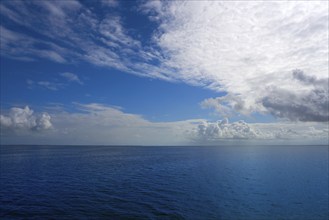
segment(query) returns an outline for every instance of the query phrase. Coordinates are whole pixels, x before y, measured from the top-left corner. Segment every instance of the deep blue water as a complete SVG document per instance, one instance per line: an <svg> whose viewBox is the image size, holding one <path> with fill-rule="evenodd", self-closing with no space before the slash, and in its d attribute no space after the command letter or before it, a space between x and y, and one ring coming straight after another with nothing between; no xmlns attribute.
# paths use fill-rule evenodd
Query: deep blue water
<svg viewBox="0 0 329 220"><path fill-rule="evenodd" d="M244 146L238 147L230 146L208 147L126 147L92 146L1 146L0 219L26 218L43 219L47 218L58 219L210 219L314 219L328 219L328 146Z"/></svg>

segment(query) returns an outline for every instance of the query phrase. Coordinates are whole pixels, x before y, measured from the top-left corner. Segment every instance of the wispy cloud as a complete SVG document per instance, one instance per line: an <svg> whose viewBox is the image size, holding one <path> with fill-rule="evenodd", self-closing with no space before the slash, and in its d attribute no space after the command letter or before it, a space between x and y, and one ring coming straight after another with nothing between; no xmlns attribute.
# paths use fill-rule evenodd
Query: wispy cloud
<svg viewBox="0 0 329 220"><path fill-rule="evenodd" d="M29 89L41 88L45 88L50 90L55 91L66 88L67 87L71 84L69 83L77 83L81 85L84 85L83 81L75 74L70 72L66 72L58 74L62 77L66 80L64 82L63 79L58 78L54 78L53 80L41 80L37 81L33 80L30 79L26 80L27 85Z"/></svg>
<svg viewBox="0 0 329 220"><path fill-rule="evenodd" d="M67 79L67 80L71 82L75 82L81 85L83 85L83 83L76 74L68 72L63 72L65 73L61 73L61 77L62 76Z"/></svg>
<svg viewBox="0 0 329 220"><path fill-rule="evenodd" d="M113 8L111 7L117 7L119 5L119 1L117 0L101 0L101 4L107 7Z"/></svg>
<svg viewBox="0 0 329 220"><path fill-rule="evenodd" d="M55 91L59 90L60 89L64 88L65 84L56 82L46 81L34 81L30 79L29 79L26 81L29 89L33 89L37 87L40 87Z"/></svg>
<svg viewBox="0 0 329 220"><path fill-rule="evenodd" d="M226 96L205 100L201 106L215 109L220 113L226 116L235 112L246 114L257 112L268 113L280 118L304 121L328 121L328 112L325 108L327 101L328 86L308 82L313 78L324 81L328 80L328 2L324 1L245 2L217 1L147 1L141 4L138 10L158 25L150 39L138 40L129 28L125 28L124 19L117 13L109 13L105 16L98 16L97 12L76 1L45 2L41 1L1 1L1 15L5 20L17 23L39 34L39 39L19 33L5 26L2 28L1 41L2 55L18 59L34 59L42 57L57 62L86 61L95 65L113 68L136 75L171 81L179 81L213 90L227 92ZM281 97L294 97L294 102L290 103ZM292 74L295 69L300 69L304 75ZM117 4L109 1L112 6ZM37 47L41 43L43 47Z"/></svg>
<svg viewBox="0 0 329 220"><path fill-rule="evenodd" d="M64 58L66 49L49 42L44 41L35 39L29 36L12 31L2 26L0 26L1 35L0 35L2 54L11 58L22 60L31 61L35 60L35 57L48 59L55 62L61 63L65 63L67 60ZM43 46L43 49L35 47L35 45Z"/></svg>
<svg viewBox="0 0 329 220"><path fill-rule="evenodd" d="M5 2L1 2L1 14L4 19L8 19L33 31L39 33L41 37L37 39L31 36L24 36L4 26L5 30L12 35L20 36L20 38L8 38L7 35L0 35L6 40L2 40L3 46L10 49L2 51L2 55L15 58L19 55L47 58L57 62L69 62L73 60L87 61L96 65L119 69L128 72L133 71L128 67L132 62L126 57L133 56L138 57L140 51L144 51L140 46L140 42L131 37L123 26L120 16L114 15L108 15L104 18L99 18L95 12L83 6L77 1L62 1L58 2L42 1L33 1L29 2L23 1L9 1ZM40 50L37 45L41 43L50 49L48 50ZM115 1L107 1L103 3L115 5ZM28 39L29 45L22 45ZM19 50L24 46L24 50Z"/></svg>
<svg viewBox="0 0 329 220"><path fill-rule="evenodd" d="M75 0L72 0L68 1L60 1L56 2L48 1L42 1L32 2L36 4L37 4L43 8L49 13L52 15L48 17L54 16L57 18L63 19L67 17L67 15L66 11L74 11L78 10L83 6L79 3L80 2Z"/></svg>
<svg viewBox="0 0 329 220"><path fill-rule="evenodd" d="M66 6L67 1L61 1L60 5L50 2L45 3L38 1L32 1L28 4L24 1L6 2L1 2L2 9L0 14L6 21L9 20L40 34L39 38L24 35L18 40L14 39L2 40L4 45L9 50L2 50L1 55L16 59L29 58L47 58L53 61L58 62L86 61L92 64L109 68L114 68L129 73L145 77L156 78L171 81L176 81L172 76L172 69L155 65L154 63L161 63L162 56L160 52L148 46L145 46L138 40L131 35L131 31L126 28L124 23L119 15L109 13L104 17L99 17L95 11L86 7L79 3L71 3ZM9 32L18 36L22 34L16 32L8 27L4 27ZM50 48L44 51L36 46L41 44L45 48ZM21 45L22 42L32 42L27 45ZM37 7L41 11L36 11Z"/></svg>

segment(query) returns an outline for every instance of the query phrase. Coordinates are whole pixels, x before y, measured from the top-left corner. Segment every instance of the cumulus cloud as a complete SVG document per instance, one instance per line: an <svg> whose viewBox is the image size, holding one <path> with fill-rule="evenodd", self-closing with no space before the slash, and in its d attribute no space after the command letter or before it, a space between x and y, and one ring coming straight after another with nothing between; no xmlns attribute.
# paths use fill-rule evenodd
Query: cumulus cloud
<svg viewBox="0 0 329 220"><path fill-rule="evenodd" d="M24 108L19 108L15 107L10 109L8 115L0 115L0 123L2 130L26 130L39 131L46 130L52 128L51 118L49 114L48 113L34 114L33 110L32 110L27 106Z"/></svg>
<svg viewBox="0 0 329 220"><path fill-rule="evenodd" d="M296 141L300 140L307 141L316 139L320 139L328 141L328 127L324 124L312 123L305 125L305 123L301 124L291 123L247 123L241 120L237 122L229 123L228 119L226 119L213 122L203 121L193 129L191 136L196 142L203 143L212 143L219 144L224 141L233 140L266 140L267 142L272 140L278 142L282 140L291 140Z"/></svg>
<svg viewBox="0 0 329 220"><path fill-rule="evenodd" d="M52 127L51 118L49 114L47 113L42 113L38 118L37 116L36 123L37 126L36 127L37 130L41 130L48 129Z"/></svg>
<svg viewBox="0 0 329 220"><path fill-rule="evenodd" d="M302 90L291 90L283 89L277 86L272 86L269 90L267 94L263 96L262 102L263 106L273 115L281 118L285 118L296 121L312 121L325 122L329 121L329 95L328 93L329 89L328 78L324 78L320 79L314 76L306 75L303 71L299 70L294 70L292 74L293 75L293 79L298 81L307 87Z"/></svg>
<svg viewBox="0 0 329 220"><path fill-rule="evenodd" d="M328 88L328 78L326 78L318 79L318 78L314 76L307 75L301 70L298 69L294 70L292 74L293 74L293 78L300 81L301 82L307 85L319 86L324 88Z"/></svg>
<svg viewBox="0 0 329 220"><path fill-rule="evenodd" d="M209 141L209 140L226 139L250 139L261 138L262 134L257 130L253 128L243 121L233 122L235 123L229 123L227 118L214 123L203 122L202 124L198 125L197 130L197 134L199 138Z"/></svg>
<svg viewBox="0 0 329 220"><path fill-rule="evenodd" d="M270 89L270 93L262 99L262 103L266 110L271 113L271 114L280 118L284 118L295 121L308 121L329 122L329 103L328 88L322 87L318 87L309 91L304 92L300 93L293 91L289 91L275 87Z"/></svg>

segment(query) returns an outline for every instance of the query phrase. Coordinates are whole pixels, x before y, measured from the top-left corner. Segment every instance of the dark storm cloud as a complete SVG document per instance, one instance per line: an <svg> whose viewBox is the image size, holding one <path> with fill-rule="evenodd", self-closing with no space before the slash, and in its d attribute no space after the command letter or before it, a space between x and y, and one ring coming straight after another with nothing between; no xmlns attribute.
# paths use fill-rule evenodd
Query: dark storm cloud
<svg viewBox="0 0 329 220"><path fill-rule="evenodd" d="M310 76L305 74L302 70L297 69L295 70L294 70L292 74L293 74L293 78L307 85L316 85L320 86L327 87L328 90L328 78L326 79L319 79L314 76Z"/></svg>
<svg viewBox="0 0 329 220"><path fill-rule="evenodd" d="M325 122L329 121L329 112L328 105L329 107L328 88L328 78L324 79L319 79L313 76L306 75L302 70L296 70L292 72L293 78L301 82L306 85L313 86L311 90L306 92L302 92L290 91L276 87L272 88L270 92L267 96L262 99L262 104L269 112L275 116L280 118L284 118L295 121L306 121Z"/></svg>

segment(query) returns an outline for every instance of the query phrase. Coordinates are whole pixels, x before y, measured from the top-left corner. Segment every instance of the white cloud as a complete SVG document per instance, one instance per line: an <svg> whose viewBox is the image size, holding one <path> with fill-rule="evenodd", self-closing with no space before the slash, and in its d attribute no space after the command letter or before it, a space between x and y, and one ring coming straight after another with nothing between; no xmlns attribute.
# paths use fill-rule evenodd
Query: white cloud
<svg viewBox="0 0 329 220"><path fill-rule="evenodd" d="M8 115L1 115L0 119L1 131L2 132L5 130L24 130L39 131L46 130L52 128L51 118L48 113L44 113L35 115L33 111L27 106L24 108L16 108L18 107L11 108Z"/></svg>
<svg viewBox="0 0 329 220"><path fill-rule="evenodd" d="M241 121L229 123L227 119L216 122L209 122L202 119L168 122L154 122L147 120L139 115L124 112L121 108L103 105L98 103L92 103L88 104L75 104L74 112L66 112L62 105L58 108L48 108L49 113L34 114L32 110L28 107L22 108L12 108L7 115L1 115L1 135L2 143L51 144L86 144L119 145L192 145L215 144L231 144L237 141L242 142L249 143L253 141L259 141L256 143L281 143L285 144L290 143L298 143L302 144L309 143L313 144L315 143L324 144L328 142L328 125L324 123L248 123ZM33 132L36 131L44 131L48 129L48 132Z"/></svg>
<svg viewBox="0 0 329 220"><path fill-rule="evenodd" d="M307 100L302 94L313 93L309 96L325 96L325 93L316 94L312 91L318 91L318 85L307 85L303 82L296 80L292 77L292 70L301 69L307 76L327 81L328 75L328 2L305 1L301 2L265 2L195 1L172 1L168 2L145 3L144 7L151 17L159 22L161 31L154 39L168 59L163 60L163 65L176 69L174 77L191 84L203 86L218 91L226 91L228 96L206 100L202 103L203 107L213 107L219 112L227 115L230 109L245 114L256 112L273 112L264 101L270 96L289 96L292 92L300 97L298 105L304 108L309 108ZM326 104L325 97L319 98L321 106ZM273 115L280 117L292 118L283 113ZM306 109L313 114L317 114L318 109ZM317 117L307 117L305 120L312 120ZM324 91L328 91L326 83ZM328 116L328 109L324 115ZM295 116L295 119L304 119ZM321 121L326 120L322 116Z"/></svg>
<svg viewBox="0 0 329 220"><path fill-rule="evenodd" d="M219 113L225 116L238 112L244 114L250 114L254 112L269 113L277 117L300 121L327 121L328 85L314 81L328 81L328 1L279 1L273 2L253 1L146 1L139 8L139 12L143 13L158 25L147 46L135 38L130 29L125 28L125 23L119 15L110 14L101 18L92 10L75 1L64 1L58 5L50 2L34 1L30 5L23 1L1 1L1 13L5 18L31 29L52 40L47 42L17 33L5 27L2 28L1 41L2 54L17 59L32 59L36 57L43 57L58 62L68 62L72 60L83 60L98 65L116 69L141 76L171 81L181 81L192 85L204 87L216 91L227 92L226 96L207 99L201 105L207 108L213 108ZM40 50L34 46L41 42L46 49ZM41 13L37 12L31 5L40 7ZM292 73L299 68L304 75ZM286 97L293 98L291 103Z"/></svg>
<svg viewBox="0 0 329 220"><path fill-rule="evenodd" d="M0 115L0 124L5 127L10 127L12 125L12 121L10 117L5 117L7 116Z"/></svg>
<svg viewBox="0 0 329 220"><path fill-rule="evenodd" d="M62 76L67 79L67 80L71 82L75 82L81 85L83 85L83 83L76 74L68 72L63 72L65 73L61 73L61 77Z"/></svg>
<svg viewBox="0 0 329 220"><path fill-rule="evenodd" d="M60 77L61 76L67 80L67 82L58 82L60 80L56 79L52 81L36 81L29 79L26 82L28 86L29 89L40 88L40 87L48 89L54 91L58 91L56 90L62 89L68 86L69 84L68 82L75 82L81 85L83 85L84 84L76 74L68 72L63 72L65 73L60 73Z"/></svg>
<svg viewBox="0 0 329 220"><path fill-rule="evenodd" d="M213 109L220 115L225 117L229 117L233 115L234 113L233 109L234 110L242 112L243 110L246 115L254 110L250 109L244 109L244 100L239 96L234 96L229 94L221 97L214 98L210 98L203 100L200 104L201 107L206 109L207 108Z"/></svg>
<svg viewBox="0 0 329 220"><path fill-rule="evenodd" d="M10 30L0 25L0 33L1 31L0 39L2 54L11 58L28 61L33 61L35 56L40 58L44 58L59 63L64 63L67 61L65 57L67 53L67 50L59 46L55 45L51 43L40 40L37 40L24 34L21 34ZM34 45L43 45L44 49L40 49L35 47ZM30 56L33 55L33 57Z"/></svg>
<svg viewBox="0 0 329 220"><path fill-rule="evenodd" d="M62 109L60 111L52 110L54 112L47 114L46 112L38 117L33 117L33 112L27 107L24 109L13 108L10 112L26 112L27 116L1 116L1 127L3 132L10 130L21 130L17 127L23 127L30 130L46 129L52 127L47 133L34 132L24 133L7 133L2 138L3 143L30 143L34 144L38 143L67 144L111 144L134 145L182 145L192 142L186 135L186 132L194 127L200 120L181 121L173 122L151 122L138 115L126 113L118 108L95 103L90 104L75 104L75 110L79 112L71 113L67 112ZM24 119L24 121L18 122L18 118Z"/></svg>
<svg viewBox="0 0 329 220"><path fill-rule="evenodd" d="M37 2L37 4L47 10L51 15L56 17L57 20L59 18L64 19L66 16L66 12L64 11L75 11L81 8L81 4L78 1L74 0L70 0L68 1L59 1L55 2L49 1L43 1Z"/></svg>
<svg viewBox="0 0 329 220"><path fill-rule="evenodd" d="M214 123L203 122L202 124L198 125L197 132L197 136L202 139L206 141L220 139L251 139L262 138L262 134L258 130L254 129L248 125L248 124L243 121L233 122L235 123L229 123L227 118L225 120Z"/></svg>
<svg viewBox="0 0 329 220"><path fill-rule="evenodd" d="M99 33L102 35L103 39L102 39L104 43L109 44L109 46L118 47L122 46L123 45L127 46L126 51L129 47L129 49L135 48L133 47L139 48L141 47L140 42L134 39L127 34L127 30L125 30L122 24L121 18L118 16L108 16L102 20L99 26Z"/></svg>
<svg viewBox="0 0 329 220"><path fill-rule="evenodd" d="M45 81L41 81L37 82L37 84L51 90L58 90L58 88L57 84L51 83L53 82Z"/></svg>
<svg viewBox="0 0 329 220"><path fill-rule="evenodd" d="M300 71L294 71L294 78L302 82L306 86L311 87L311 89L303 91L288 90L280 88L279 86L273 86L269 90L267 94L264 94L262 101L262 105L273 115L282 118L286 118L290 120L299 121L329 121L329 108L328 79L322 79L320 80L315 77L311 77L306 75Z"/></svg>
<svg viewBox="0 0 329 220"><path fill-rule="evenodd" d="M66 61L66 59L61 55L57 52L56 51L48 50L36 50L32 52L34 53L38 53L39 56L45 58L46 58L59 63L65 63Z"/></svg>
<svg viewBox="0 0 329 220"><path fill-rule="evenodd" d="M279 85L275 85L275 82L270 86L262 94L258 94L258 98L256 100L256 105L246 105L246 98L249 94L243 94L233 95L230 93L224 96L215 98L210 98L206 99L200 103L201 107L213 109L220 115L228 117L234 114L234 112L239 112L245 115L247 115L253 112L269 113L279 118L288 119L292 121L314 121L323 122L329 120L329 112L328 108L329 104L328 83L328 78L319 79L314 76L305 75L301 70L294 70L290 79L292 84L298 81L299 85L294 88L283 88ZM257 88L255 88L254 95L257 93Z"/></svg>
<svg viewBox="0 0 329 220"><path fill-rule="evenodd" d="M36 87L40 87L48 89L54 91L56 91L64 87L65 85L66 84L56 82L44 81L34 81L29 79L26 81L28 85L29 90L30 89L32 89Z"/></svg>
<svg viewBox="0 0 329 220"><path fill-rule="evenodd" d="M277 123L248 123L241 121L230 123L226 119L214 122L203 121L192 130L191 136L197 143L201 143L208 144L206 143L219 144L229 140L233 141L240 140L249 141L262 140L267 142L265 143L278 143L286 141L291 141L291 143L299 143L303 144L321 140L321 143L328 143L328 125L325 123L285 123L281 122Z"/></svg>
<svg viewBox="0 0 329 220"><path fill-rule="evenodd" d="M114 8L112 7L117 7L119 4L120 3L116 0L101 0L102 5L106 6L107 7Z"/></svg>
<svg viewBox="0 0 329 220"><path fill-rule="evenodd" d="M37 116L36 123L37 124L36 129L39 130L50 129L52 127L51 118L49 114L47 113L42 113L38 118Z"/></svg>
<svg viewBox="0 0 329 220"><path fill-rule="evenodd" d="M199 122L199 120L168 122L150 122L139 115L126 113L117 107L113 107L95 103L89 104L77 104L76 108L82 112L80 113L68 113L66 112L54 115L53 119L55 127L57 126L59 132L63 132L62 138L67 141L71 141L75 139L80 143L114 144L143 145L170 145L183 144L191 142L185 134L189 130L196 126L192 123Z"/></svg>
<svg viewBox="0 0 329 220"><path fill-rule="evenodd" d="M172 76L173 71L169 68L156 65L153 63L161 63L162 55L158 50L149 46L145 46L131 34L137 31L126 28L122 18L116 13L107 12L105 17L98 16L94 11L81 5L64 10L62 5L57 6L52 3L43 4L38 1L34 1L29 4L23 1L7 1L1 3L1 13L4 17L35 32L48 39L48 41L21 34L12 30L8 27L4 27L10 35L5 35L1 35L1 40L2 46L1 54L11 58L23 60L39 58L46 58L56 62L69 63L72 61L86 61L92 64L109 68L114 68L129 73L145 77L157 78L169 81L176 81ZM41 45L48 50L39 50L35 45ZM11 39L11 35L16 37ZM36 11L37 7L40 11Z"/></svg>

